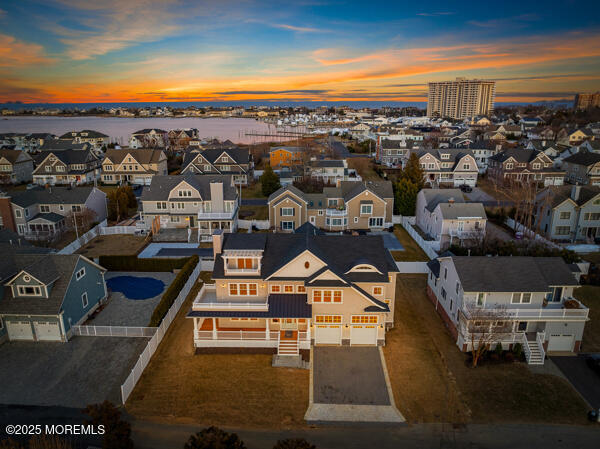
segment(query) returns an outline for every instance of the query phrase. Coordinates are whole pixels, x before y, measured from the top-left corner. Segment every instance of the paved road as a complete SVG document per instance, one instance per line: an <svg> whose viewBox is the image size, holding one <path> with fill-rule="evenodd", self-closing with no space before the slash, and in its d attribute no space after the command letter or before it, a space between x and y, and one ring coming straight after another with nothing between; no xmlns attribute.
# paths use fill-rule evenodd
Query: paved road
<svg viewBox="0 0 600 449"><path fill-rule="evenodd" d="M557 365L573 386L586 400L594 409L600 409L600 376L594 372L586 365L585 356L584 354L578 356L562 357L553 356L549 358Z"/></svg>
<svg viewBox="0 0 600 449"><path fill-rule="evenodd" d="M271 448L277 440L289 438L304 438L320 449L363 449L367 448L388 449L458 448L519 449L541 448L548 449L565 449L569 448L588 449L597 449L600 432L600 425L580 426L541 425L519 424L509 425L505 424L457 426L450 424L421 424L386 426L364 426L356 425L341 427L320 427L298 430L271 430L225 429L237 433L249 449L260 449ZM133 437L136 449L180 449L190 436L204 427L191 425L167 425L135 420L132 423Z"/></svg>
<svg viewBox="0 0 600 449"><path fill-rule="evenodd" d="M241 205L246 206L262 206L262 205L266 206L267 204L267 199L257 198L242 198L241 203Z"/></svg>

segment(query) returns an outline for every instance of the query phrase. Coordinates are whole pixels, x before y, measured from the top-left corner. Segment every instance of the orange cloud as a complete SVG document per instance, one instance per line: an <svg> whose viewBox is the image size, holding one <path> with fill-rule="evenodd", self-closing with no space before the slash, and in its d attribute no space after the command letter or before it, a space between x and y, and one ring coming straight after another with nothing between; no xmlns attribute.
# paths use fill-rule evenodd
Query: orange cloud
<svg viewBox="0 0 600 449"><path fill-rule="evenodd" d="M48 57L45 53L44 49L41 45L30 43L18 40L12 36L0 34L0 67L14 67L31 65L36 64L45 64L53 62L53 59Z"/></svg>

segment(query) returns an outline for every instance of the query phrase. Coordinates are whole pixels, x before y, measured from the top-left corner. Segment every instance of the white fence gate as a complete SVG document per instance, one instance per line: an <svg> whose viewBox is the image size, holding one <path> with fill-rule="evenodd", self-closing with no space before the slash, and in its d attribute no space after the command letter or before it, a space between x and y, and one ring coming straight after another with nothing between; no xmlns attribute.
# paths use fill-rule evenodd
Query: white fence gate
<svg viewBox="0 0 600 449"><path fill-rule="evenodd" d="M152 356L155 352L178 312L193 286L197 282L203 264L199 263L192 273L158 328L150 340L127 378L121 387L122 402L124 404L142 375Z"/></svg>

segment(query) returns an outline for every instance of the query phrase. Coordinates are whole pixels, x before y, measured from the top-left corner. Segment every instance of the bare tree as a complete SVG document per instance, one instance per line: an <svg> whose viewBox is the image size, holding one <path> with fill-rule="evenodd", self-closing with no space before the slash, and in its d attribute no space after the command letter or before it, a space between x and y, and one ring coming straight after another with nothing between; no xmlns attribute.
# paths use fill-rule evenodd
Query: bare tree
<svg viewBox="0 0 600 449"><path fill-rule="evenodd" d="M500 342L505 334L512 331L512 323L510 315L505 306L498 306L491 308L481 307L477 307L475 303L466 303L465 310L461 315L459 325L463 336L469 345L472 356L472 366L476 367L479 361L486 351L490 350L493 344Z"/></svg>
<svg viewBox="0 0 600 449"><path fill-rule="evenodd" d="M79 212L71 211L65 216L65 224L67 229L72 230L76 228L80 234L85 232L90 229L92 224L97 220L97 213L93 210L88 208L84 208Z"/></svg>

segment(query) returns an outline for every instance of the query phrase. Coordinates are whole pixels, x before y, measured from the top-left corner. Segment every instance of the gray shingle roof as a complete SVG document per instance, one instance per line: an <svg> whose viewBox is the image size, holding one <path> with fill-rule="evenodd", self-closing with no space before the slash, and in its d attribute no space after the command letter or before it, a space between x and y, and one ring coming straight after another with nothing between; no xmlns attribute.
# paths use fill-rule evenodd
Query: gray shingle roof
<svg viewBox="0 0 600 449"><path fill-rule="evenodd" d="M22 207L27 207L31 205L38 204L84 204L87 200L94 188L94 187L83 186L81 187L50 187L52 188L37 187L26 191L15 192L11 199L11 202Z"/></svg>
<svg viewBox="0 0 600 449"><path fill-rule="evenodd" d="M426 207L430 212L434 211L438 204L442 203L446 203L453 199L455 203L464 203L464 198L462 192L458 189L424 189L422 190L426 203Z"/></svg>
<svg viewBox="0 0 600 449"><path fill-rule="evenodd" d="M564 161L572 164L588 166L593 165L600 162L600 154L585 151L581 151L574 154L564 159Z"/></svg>
<svg viewBox="0 0 600 449"><path fill-rule="evenodd" d="M169 197L169 193L180 183L184 181L189 184L199 192L203 200L211 200L210 182L223 182L223 192L224 200L235 200L237 197L237 190L232 184L231 176L227 175L205 175L185 174L176 176L162 175L157 175L152 177L151 185L143 189L141 199L143 201L167 201Z"/></svg>
<svg viewBox="0 0 600 449"><path fill-rule="evenodd" d="M509 256L495 257L475 256L477 257L455 256L452 259L458 273L463 290L467 292L545 292L550 291L550 286L576 286L578 283L568 266L561 257L513 257Z"/></svg>
<svg viewBox="0 0 600 449"><path fill-rule="evenodd" d="M441 203L439 205L442 216L445 219L457 219L470 217L471 218L487 218L485 210L481 203Z"/></svg>

